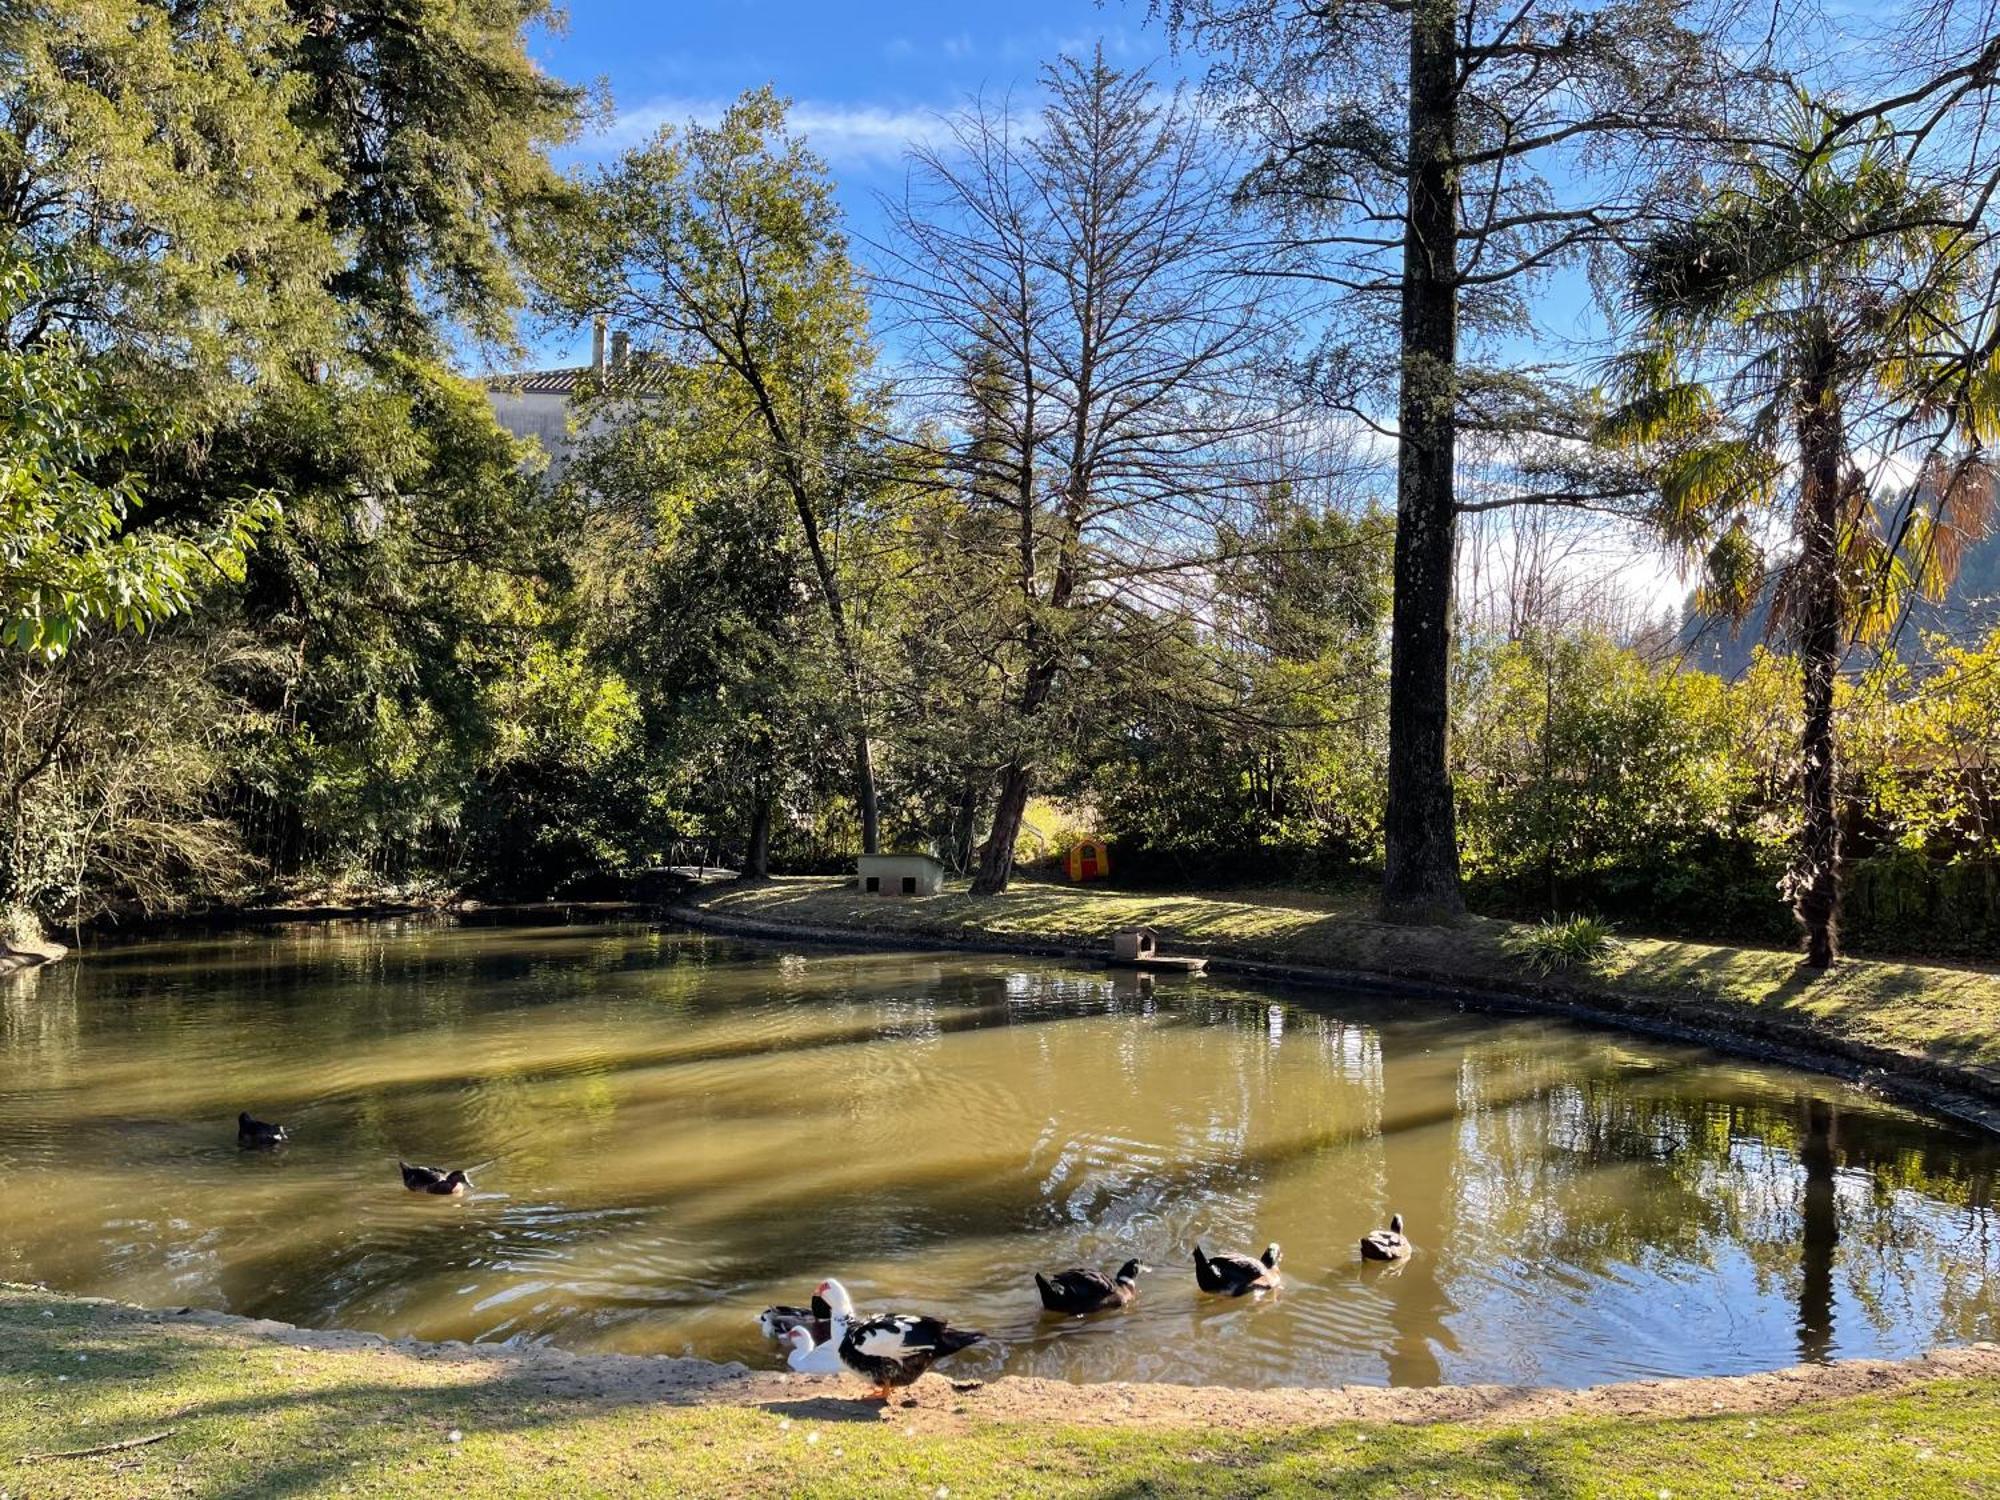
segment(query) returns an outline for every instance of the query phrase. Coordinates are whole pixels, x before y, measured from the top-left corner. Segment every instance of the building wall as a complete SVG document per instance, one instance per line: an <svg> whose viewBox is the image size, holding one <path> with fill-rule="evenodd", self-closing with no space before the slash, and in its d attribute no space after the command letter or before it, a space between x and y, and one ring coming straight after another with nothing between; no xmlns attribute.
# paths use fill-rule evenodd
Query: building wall
<svg viewBox="0 0 2000 1500"><path fill-rule="evenodd" d="M868 883L871 878L879 882L878 889L871 894L892 895L908 894L936 895L942 887L943 869L939 862L926 856L914 855L861 855L857 860L857 878L859 889L869 894ZM913 890L905 890L904 881L915 881Z"/></svg>
<svg viewBox="0 0 2000 1500"><path fill-rule="evenodd" d="M536 441L548 456L547 477L557 478L567 463L576 439L569 429L569 399L562 394L517 392L489 387L487 393L497 421L515 437Z"/></svg>

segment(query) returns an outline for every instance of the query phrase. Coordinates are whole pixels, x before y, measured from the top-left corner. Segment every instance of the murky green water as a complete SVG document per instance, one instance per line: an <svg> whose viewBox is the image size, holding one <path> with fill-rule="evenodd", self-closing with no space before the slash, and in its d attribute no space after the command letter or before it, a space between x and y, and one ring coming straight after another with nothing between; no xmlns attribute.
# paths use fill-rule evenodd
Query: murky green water
<svg viewBox="0 0 2000 1500"><path fill-rule="evenodd" d="M514 1340L780 1363L753 1324L758 1308L838 1274L863 1304L937 1311L996 1335L953 1369L1253 1385L1494 1380L1580 1383L1634 1376L1739 1372L1832 1356L1915 1353L1940 1342L2000 1337L1993 1145L1814 1077L1564 1024L1362 998L1276 992L997 958L780 951L632 927L521 930L379 923L141 946L59 966L0 993L0 1277L161 1306L187 1305L431 1338ZM1131 1254L1157 1265L1135 1310L1082 1322L1041 1316L1030 1272ZM1211 1248L1285 1244L1286 1291L1232 1304L1197 1296L1187 1258L1197 1237ZM466 1201L411 1197L398 1184L398 1156L478 1170ZM1363 1268L1353 1246L1399 1209L1420 1252L1402 1269ZM243 1109L290 1124L295 1141L275 1153L238 1151L232 1120Z"/></svg>

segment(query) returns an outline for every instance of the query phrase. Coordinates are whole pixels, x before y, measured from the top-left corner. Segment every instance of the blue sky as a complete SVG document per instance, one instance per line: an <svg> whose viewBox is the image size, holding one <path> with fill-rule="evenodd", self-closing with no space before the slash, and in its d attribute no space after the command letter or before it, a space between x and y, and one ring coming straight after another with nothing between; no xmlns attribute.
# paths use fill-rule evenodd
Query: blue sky
<svg viewBox="0 0 2000 1500"><path fill-rule="evenodd" d="M975 93L1033 99L1040 64L1064 52L1081 53L1100 43L1120 66L1152 65L1163 79L1179 78L1200 62L1174 56L1163 29L1147 17L1146 0L1022 0L1008 9L893 0L857 4L831 0L572 0L567 31L533 38L533 51L550 72L575 81L602 81L612 96L615 116L602 132L563 155L572 164L604 159L649 137L660 125L713 116L742 91L769 83L794 101L793 120L831 167L852 231L863 242L879 228L876 195L901 184L904 148ZM1582 573L1614 572L1665 605L1680 593L1656 555L1612 538L1604 551L1589 548L1571 563ZM589 358L586 332L535 337L531 364L581 364ZM1579 283L1572 296L1546 303L1542 315L1562 324L1588 323Z"/></svg>
<svg viewBox="0 0 2000 1500"><path fill-rule="evenodd" d="M617 114L608 131L565 155L586 161L637 143L663 124L711 116L741 92L769 82L794 101L794 119L833 170L853 230L866 237L876 227L875 195L899 183L905 144L976 92L1032 94L1039 63L1064 51L1086 51L1101 40L1109 57L1124 66L1158 62L1163 77L1179 73L1163 30L1147 21L1145 0L1018 0L1010 9L882 0L859 4L825 0L571 0L567 32L535 37L532 49L548 71L571 80L601 80L609 86ZM541 342L536 354L556 362L583 360L587 340L577 337L569 348L560 339Z"/></svg>

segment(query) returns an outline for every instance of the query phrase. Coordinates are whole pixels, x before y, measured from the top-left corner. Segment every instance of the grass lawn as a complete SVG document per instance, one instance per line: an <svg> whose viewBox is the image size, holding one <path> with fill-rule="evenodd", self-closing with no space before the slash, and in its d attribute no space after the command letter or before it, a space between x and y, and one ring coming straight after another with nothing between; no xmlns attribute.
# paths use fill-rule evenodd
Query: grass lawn
<svg viewBox="0 0 2000 1500"><path fill-rule="evenodd" d="M1473 1423L1356 1422L1266 1428L1068 1426L1060 1409L1035 1422L958 1418L946 1429L916 1430L857 1401L678 1402L637 1389L577 1395L508 1360L428 1357L405 1347L301 1348L293 1337L209 1326L0 1286L0 1494L11 1500L86 1500L117 1496L896 1496L1633 1496L2000 1496L2000 1379L1945 1379L1780 1411L1657 1418L1602 1416L1520 1420L1501 1413ZM165 1432L160 1442L87 1457L50 1456Z"/></svg>
<svg viewBox="0 0 2000 1500"><path fill-rule="evenodd" d="M1206 895L1135 893L1024 881L997 897L974 898L959 885L934 898L870 899L839 878L795 878L703 891L696 904L721 916L940 937L1097 946L1118 929L1146 923L1159 929L1167 949L1312 967L1343 969L1477 986L1554 988L1582 1000L1637 1001L1657 1011L1798 1028L1812 1036L1953 1069L2000 1095L2000 974L1976 969L1848 958L1826 974L1814 974L1792 952L1635 937L1620 940L1614 953L1593 971L1540 983L1505 948L1518 925L1475 916L1452 928L1398 927L1371 918L1371 893L1323 894L1274 889L1221 891Z"/></svg>

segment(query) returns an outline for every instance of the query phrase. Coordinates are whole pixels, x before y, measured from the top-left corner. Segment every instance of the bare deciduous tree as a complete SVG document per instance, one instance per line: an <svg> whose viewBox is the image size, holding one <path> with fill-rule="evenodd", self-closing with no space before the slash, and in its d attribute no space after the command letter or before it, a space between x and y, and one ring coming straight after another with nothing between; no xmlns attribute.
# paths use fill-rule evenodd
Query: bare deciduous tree
<svg viewBox="0 0 2000 1500"><path fill-rule="evenodd" d="M944 436L944 466L965 490L968 545L983 548L993 670L1001 677L1000 712L987 737L999 790L990 832L980 850L974 890L1003 890L1066 681L1113 621L1122 650L1141 640L1162 593L1197 574L1213 556L1217 518L1245 494L1245 455L1278 414L1255 397L1269 315L1254 279L1245 277L1217 147L1181 96L1164 97L1146 73L1112 70L1101 57L1056 62L1043 75L1049 100L1027 129L1005 106L977 105L954 121L947 144L917 150L910 189L895 211L896 243L886 249L882 288L904 309L918 372L911 391Z"/></svg>

